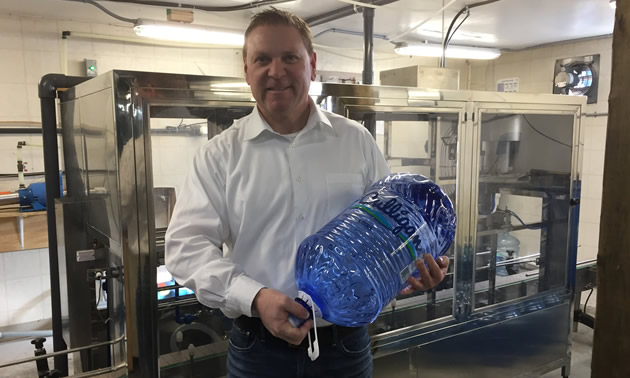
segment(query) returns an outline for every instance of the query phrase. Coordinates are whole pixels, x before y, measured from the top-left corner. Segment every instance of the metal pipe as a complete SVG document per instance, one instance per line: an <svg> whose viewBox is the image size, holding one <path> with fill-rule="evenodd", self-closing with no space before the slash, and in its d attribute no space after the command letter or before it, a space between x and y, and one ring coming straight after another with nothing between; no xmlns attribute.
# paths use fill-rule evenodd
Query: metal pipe
<svg viewBox="0 0 630 378"><path fill-rule="evenodd" d="M120 370L121 369L125 368L129 365L126 363L122 363L118 365L113 367L104 368L74 375L73 374L72 378L84 378L88 377L101 376L104 374Z"/></svg>
<svg viewBox="0 0 630 378"><path fill-rule="evenodd" d="M53 339L54 352L58 352L68 348L63 338L63 332L61 314L61 304L56 227L55 199L60 197L59 159L58 152L56 106L57 88L70 88L89 79L85 77L72 77L59 74L47 74L41 78L39 85L39 93L41 108L42 131L45 173L47 208L47 216L51 294L51 304ZM68 362L67 355L55 356L55 368L60 370L64 376L68 374Z"/></svg>
<svg viewBox="0 0 630 378"><path fill-rule="evenodd" d="M42 132L41 128L27 127L18 127L6 128L2 127L1 129L0 127L0 134L41 134Z"/></svg>
<svg viewBox="0 0 630 378"><path fill-rule="evenodd" d="M313 39L314 39L322 35L330 32L337 33L352 35L357 36L364 36L364 33L360 32L342 29L334 28L330 28L313 35ZM373 34L373 38L376 38L385 40L389 40L387 36L382 34Z"/></svg>
<svg viewBox="0 0 630 378"><path fill-rule="evenodd" d="M52 330L37 330L36 331L32 331L10 332L0 332L0 338L12 338L33 337L42 337L51 336L52 334Z"/></svg>
<svg viewBox="0 0 630 378"><path fill-rule="evenodd" d="M292 2L296 0L260 0L251 2L246 4L231 6L206 6L172 2L153 1L133 0L109 0L110 2L119 3L123 3L144 5L164 7L178 8L199 10L211 12L219 12L236 11L257 8L264 6Z"/></svg>
<svg viewBox="0 0 630 378"><path fill-rule="evenodd" d="M373 65L374 53L373 35L374 25L374 8L365 8L363 12L363 19L364 51L363 78L363 84L374 84L374 79Z"/></svg>
<svg viewBox="0 0 630 378"><path fill-rule="evenodd" d="M374 25L374 8L363 8L363 15L364 55L363 63L362 84L374 84L374 79L373 65L374 57L373 35ZM376 118L375 113L368 113L364 115L363 122L365 128L371 133L373 137L376 137Z"/></svg>
<svg viewBox="0 0 630 378"><path fill-rule="evenodd" d="M3 368L16 365L48 358L53 357L57 357L64 354L67 358L67 354L73 353L95 348L109 345L113 345L126 340L124 335L114 340L88 345L86 346L73 348L65 350L27 358L20 360L11 361L0 365L0 369ZM60 368L55 365L55 370ZM67 376L67 372L65 375Z"/></svg>
<svg viewBox="0 0 630 378"><path fill-rule="evenodd" d="M585 265L590 264L598 261L596 260L598 259L590 259L592 260L587 260L580 262L577 263L578 267L580 265Z"/></svg>
<svg viewBox="0 0 630 378"><path fill-rule="evenodd" d="M15 193L5 194L1 194L0 197L0 205L20 204L19 203L19 193ZM13 177L17 177L17 175L13 175ZM0 332L0 338L1 336L2 332L1 334Z"/></svg>
<svg viewBox="0 0 630 378"><path fill-rule="evenodd" d="M310 17L305 19L305 22L311 27L317 26L326 23L336 20L361 12L365 9L373 9L375 8L362 7L358 7L354 5L350 5L348 6L342 7L334 10ZM399 1L397 0L375 0L370 2L370 5L380 6L385 5Z"/></svg>
<svg viewBox="0 0 630 378"><path fill-rule="evenodd" d="M499 262L495 262L497 267L501 266L510 265L516 263L521 263L526 262L533 261L540 256L539 252L538 254L534 254L516 258L512 259L504 260ZM477 267L476 266L476 270L481 270L490 268L490 265L485 265Z"/></svg>

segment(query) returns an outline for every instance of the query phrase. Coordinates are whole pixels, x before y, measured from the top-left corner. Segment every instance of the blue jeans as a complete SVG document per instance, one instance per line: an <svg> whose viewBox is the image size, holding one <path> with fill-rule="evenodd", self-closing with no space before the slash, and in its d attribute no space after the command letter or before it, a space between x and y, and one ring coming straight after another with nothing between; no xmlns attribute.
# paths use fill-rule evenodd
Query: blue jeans
<svg viewBox="0 0 630 378"><path fill-rule="evenodd" d="M232 329L228 351L227 362L228 378L274 377L355 377L366 378L372 376L372 359L369 336L367 332L367 327L363 327L352 333L327 345L320 345L320 356L315 361L311 361L305 348L290 346L287 342L272 336L268 331L253 332L242 329L235 323Z"/></svg>

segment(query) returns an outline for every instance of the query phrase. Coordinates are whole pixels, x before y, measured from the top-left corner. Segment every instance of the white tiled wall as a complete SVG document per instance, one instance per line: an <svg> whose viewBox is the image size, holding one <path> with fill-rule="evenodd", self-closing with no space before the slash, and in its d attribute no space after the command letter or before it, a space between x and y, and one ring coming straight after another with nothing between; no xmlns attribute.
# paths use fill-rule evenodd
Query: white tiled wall
<svg viewBox="0 0 630 378"><path fill-rule="evenodd" d="M485 81L485 90L495 90L497 80L514 77L519 77L520 93L552 93L553 83L553 71L556 59L595 54L600 54L600 70L597 104L588 104L585 109L585 113L608 113L608 98L610 90L612 49L612 37L592 40L555 45L505 54L497 60L481 65L473 65L473 73L476 81ZM586 117L581 120L584 134L584 153L582 171L582 200L581 205L578 244L578 261L596 259L599 239L599 231L607 116L598 117Z"/></svg>
<svg viewBox="0 0 630 378"><path fill-rule="evenodd" d="M0 253L0 327L50 318L50 279L48 263L48 249L35 249L34 250Z"/></svg>

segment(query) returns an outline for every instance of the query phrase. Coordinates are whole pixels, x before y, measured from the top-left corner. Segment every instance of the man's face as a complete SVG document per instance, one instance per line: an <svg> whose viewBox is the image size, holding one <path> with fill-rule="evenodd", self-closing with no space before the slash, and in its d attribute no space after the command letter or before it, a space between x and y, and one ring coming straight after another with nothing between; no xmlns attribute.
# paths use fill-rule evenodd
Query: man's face
<svg viewBox="0 0 630 378"><path fill-rule="evenodd" d="M269 118L280 116L296 116L308 108L308 92L311 80L315 80L316 54L309 55L297 29L291 26L283 25L262 25L252 30L246 40L247 54L244 60L244 68L247 82L262 114Z"/></svg>

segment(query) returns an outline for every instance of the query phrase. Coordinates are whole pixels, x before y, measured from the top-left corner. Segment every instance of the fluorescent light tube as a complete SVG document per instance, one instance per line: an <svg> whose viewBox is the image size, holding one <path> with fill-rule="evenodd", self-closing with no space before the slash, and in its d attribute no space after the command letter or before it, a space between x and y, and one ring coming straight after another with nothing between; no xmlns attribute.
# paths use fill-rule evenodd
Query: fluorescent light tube
<svg viewBox="0 0 630 378"><path fill-rule="evenodd" d="M446 58L471 59L475 59L486 60L498 58L501 54L500 50L492 48L487 48L463 46L459 46L449 45L446 50ZM396 45L395 50L397 54L409 56L440 57L442 56L442 45L427 43L408 44L403 42Z"/></svg>
<svg viewBox="0 0 630 378"><path fill-rule="evenodd" d="M244 43L244 37L243 33L232 31L213 29L195 25L139 19L134 28L137 35L143 37L163 40L203 44L219 45L236 46L241 47Z"/></svg>

